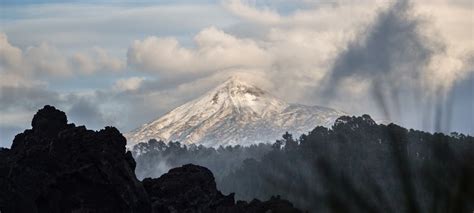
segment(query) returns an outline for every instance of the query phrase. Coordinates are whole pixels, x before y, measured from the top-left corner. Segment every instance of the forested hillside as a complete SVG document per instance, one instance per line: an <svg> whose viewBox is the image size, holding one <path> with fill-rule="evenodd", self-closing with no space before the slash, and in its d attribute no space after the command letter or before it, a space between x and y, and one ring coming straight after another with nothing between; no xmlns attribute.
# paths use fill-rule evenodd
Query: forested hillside
<svg viewBox="0 0 474 213"><path fill-rule="evenodd" d="M164 168L186 163L195 163L208 167L215 173L218 186L225 192L236 192L236 197L240 199L262 198L267 200L271 195L278 194L294 203L300 208L314 212L336 211L341 212L464 212L474 208L474 137L454 133L448 135L437 133L433 134L404 128L393 124L387 125L376 124L367 114L361 117L340 116L331 129L319 127L297 138L288 133L283 135L283 139L271 144L262 144L258 146L244 147L237 146L214 149L201 146L197 147L182 146L178 143L165 143L154 141L135 147L138 176L159 176Z"/></svg>

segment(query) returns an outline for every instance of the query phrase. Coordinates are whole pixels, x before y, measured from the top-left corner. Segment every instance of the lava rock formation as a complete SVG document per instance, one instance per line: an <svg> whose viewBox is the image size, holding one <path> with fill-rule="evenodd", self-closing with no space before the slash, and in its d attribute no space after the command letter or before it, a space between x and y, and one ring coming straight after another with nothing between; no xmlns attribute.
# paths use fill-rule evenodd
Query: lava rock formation
<svg viewBox="0 0 474 213"><path fill-rule="evenodd" d="M213 175L210 170L204 167L190 164L180 167L172 169L167 173L156 179L147 178L143 180L143 184L149 195L151 200L154 212L162 212L166 213L179 212L243 212L256 213L261 212L284 213L296 213L301 212L294 208L290 202L282 200L278 197L273 197L268 201L262 202L256 199L248 203L244 201L238 201L236 205L234 199L234 194L224 196L221 192L217 190Z"/></svg>
<svg viewBox="0 0 474 213"><path fill-rule="evenodd" d="M64 112L58 110L51 106L46 106L37 112L32 121L32 129L28 129L16 136L10 149L0 149L0 213L15 212L135 212L270 212L300 212L287 201L274 197L268 201L262 202L255 200L249 203L241 201L235 203L233 194L225 196L217 190L213 175L208 169L194 165L186 165L182 167L173 169L159 178L155 179L145 179L142 184L135 176L135 162L130 152L125 150L126 140L116 128L108 127L99 131L88 130L83 126L76 126L72 124L67 124L67 118Z"/></svg>

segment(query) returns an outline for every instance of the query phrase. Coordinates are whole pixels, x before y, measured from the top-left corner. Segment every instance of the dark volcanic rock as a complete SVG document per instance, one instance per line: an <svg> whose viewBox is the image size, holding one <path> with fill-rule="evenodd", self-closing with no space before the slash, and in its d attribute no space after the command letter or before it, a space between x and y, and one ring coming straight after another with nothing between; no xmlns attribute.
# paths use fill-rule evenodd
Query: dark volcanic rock
<svg viewBox="0 0 474 213"><path fill-rule="evenodd" d="M54 136L60 131L67 128L67 118L65 113L56 109L52 106L46 105L44 108L38 111L32 120L31 124L33 129L36 133L50 136Z"/></svg>
<svg viewBox="0 0 474 213"><path fill-rule="evenodd" d="M172 169L167 173L156 179L147 178L143 180L143 184L149 195L155 212L209 212L218 208L231 207L234 205L234 198L233 194L226 196L223 195L217 190L213 175L210 170L204 167L189 164L181 167Z"/></svg>
<svg viewBox="0 0 474 213"><path fill-rule="evenodd" d="M263 212L300 212L288 202L275 197L265 202L255 200L249 203L240 201L235 204L233 194L225 196L217 190L213 175L208 169L200 166L188 165L173 169L159 178L155 179L146 179L142 182L138 181L134 173L136 164L130 152L125 150L126 140L118 130L111 126L99 131L88 130L83 126L77 127L73 124L67 124L66 114L50 106L46 106L34 116L32 123L32 129L26 130L16 136L10 149L0 148L0 213L21 212L31 213L40 212L54 213L73 212L152 212L160 213L173 212L231 212Z"/></svg>
<svg viewBox="0 0 474 213"><path fill-rule="evenodd" d="M117 129L110 127L97 131L87 130L84 126L76 127L72 124L68 125L65 113L50 106L46 106L34 116L32 123L33 128L17 135L14 140L10 151L6 149L0 151L0 209L4 212L144 212L150 212L150 206L147 195L143 187L134 174L134 161L130 153L125 151L126 140Z"/></svg>
<svg viewBox="0 0 474 213"><path fill-rule="evenodd" d="M172 169L167 173L156 179L147 178L143 180L143 184L150 197L154 212L172 213L177 212L237 212L259 212L286 213L299 212L289 201L282 200L278 197L272 197L269 201L263 202L255 199L250 203L239 201L235 205L233 193L225 197L221 192L217 190L213 175L207 168L190 164L180 167Z"/></svg>

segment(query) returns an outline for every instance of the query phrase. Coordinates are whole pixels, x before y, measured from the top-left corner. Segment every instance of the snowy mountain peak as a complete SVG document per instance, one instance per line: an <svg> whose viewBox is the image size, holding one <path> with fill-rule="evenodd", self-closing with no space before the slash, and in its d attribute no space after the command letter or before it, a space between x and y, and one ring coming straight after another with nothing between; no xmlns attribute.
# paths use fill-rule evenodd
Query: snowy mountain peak
<svg viewBox="0 0 474 213"><path fill-rule="evenodd" d="M248 145L263 142L272 142L280 137L286 130L298 134L306 133L318 125L329 126L343 113L329 108L289 104L275 97L263 90L234 76L200 97L176 108L158 119L146 124L139 128L125 135L128 140L129 146L139 142L145 142L152 138L165 141L179 141L186 144L202 144L207 146L232 145Z"/></svg>
<svg viewBox="0 0 474 213"><path fill-rule="evenodd" d="M221 88L234 89L240 87L254 87L254 86L244 81L241 78L234 76L227 79L227 80L218 86L217 85L216 89Z"/></svg>
<svg viewBox="0 0 474 213"><path fill-rule="evenodd" d="M268 95L268 93L261 89L257 87L244 82L237 78L234 77L229 79L215 89L209 92L214 94L213 97L213 102L215 103L226 98L241 98L244 96L250 99L254 99L260 97Z"/></svg>
<svg viewBox="0 0 474 213"><path fill-rule="evenodd" d="M271 95L267 92L253 85L247 83L235 77L232 77L225 82L198 99L199 100L208 100L210 97L210 103L219 107L220 108L231 107L239 113L247 111L254 114L259 117L264 116L271 112L284 110L289 105L284 102L279 100Z"/></svg>

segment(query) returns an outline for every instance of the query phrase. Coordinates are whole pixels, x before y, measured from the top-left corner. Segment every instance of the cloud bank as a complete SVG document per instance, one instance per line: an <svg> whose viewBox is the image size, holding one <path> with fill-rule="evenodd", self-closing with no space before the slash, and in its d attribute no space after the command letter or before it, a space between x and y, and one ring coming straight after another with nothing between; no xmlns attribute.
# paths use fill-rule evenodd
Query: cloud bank
<svg viewBox="0 0 474 213"><path fill-rule="evenodd" d="M226 0L218 3L208 3L202 6L191 3L156 5L147 8L118 5L101 5L95 9L87 4L74 7L66 5L43 5L37 13L30 7L12 9L13 13L30 14L34 19L23 18L15 21L6 21L1 23L6 32L0 35L0 79L2 108L0 112L3 119L21 125L22 116L33 113L34 108L47 103L61 106L79 117L91 119L94 125L114 124L126 132L201 94L233 75L239 75L289 102L328 106L356 114L368 113L379 118L387 118L406 126L432 131L468 130L449 125L451 118L459 118L456 112L472 113L472 105L458 104L459 100L472 100L472 93L463 92L473 79L474 51L473 33L474 19L470 19L474 11L472 2L464 0L379 1L375 0L351 1L338 0L334 1L267 1ZM72 86L57 86L58 81L64 81ZM7 102L23 105L17 109ZM2 124L5 129L12 130L12 125ZM58 29L69 29L70 36Z"/></svg>
<svg viewBox="0 0 474 213"><path fill-rule="evenodd" d="M127 53L128 63L138 69L166 76L170 76L188 74L200 74L235 68L256 68L269 66L270 61L270 57L254 40L237 38L214 27L209 27L199 32L194 38L196 48L187 48L182 46L176 38L168 38L148 37L142 41L138 40L134 41Z"/></svg>
<svg viewBox="0 0 474 213"><path fill-rule="evenodd" d="M30 46L23 50L9 43L6 33L0 33L0 59L1 63L0 67L2 75L9 76L14 76L19 80L15 81L2 81L1 87L7 84L15 84L23 82L19 78L26 78L37 79L50 77L54 78L69 77L77 75L93 74L97 72L108 71L119 71L125 68L125 63L119 59L111 56L104 49L96 47L87 53L80 52L76 53L72 56L67 56L62 52L53 46L46 43L42 43L36 46Z"/></svg>

